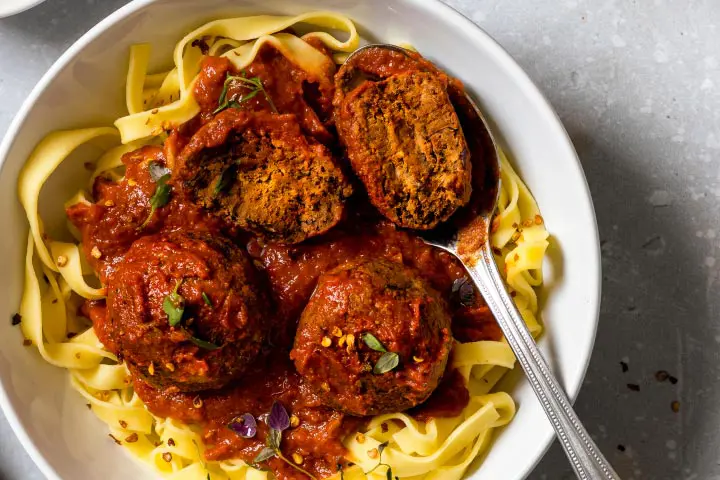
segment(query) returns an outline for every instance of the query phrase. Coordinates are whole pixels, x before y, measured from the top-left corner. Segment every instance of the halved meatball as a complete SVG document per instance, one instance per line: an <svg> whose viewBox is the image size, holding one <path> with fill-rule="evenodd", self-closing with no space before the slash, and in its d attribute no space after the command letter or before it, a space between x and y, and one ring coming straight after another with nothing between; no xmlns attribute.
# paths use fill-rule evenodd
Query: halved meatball
<svg viewBox="0 0 720 480"><path fill-rule="evenodd" d="M471 166L469 150L458 118L447 92L447 81L435 74L418 70L395 74L380 82L366 81L342 99L336 117L338 133L346 149L353 169L365 186L372 204L387 218L402 227L425 230L433 228L450 217L457 209L467 203L471 194Z"/></svg>
<svg viewBox="0 0 720 480"><path fill-rule="evenodd" d="M193 201L241 228L277 243L293 244L327 231L340 221L343 215L345 199L350 196L352 189L344 174L326 147L303 135L295 115L279 115L262 112L247 112L229 108L207 124L195 134L179 156L176 171L183 190Z"/></svg>
<svg viewBox="0 0 720 480"><path fill-rule="evenodd" d="M402 411L424 402L436 387L445 369L453 341L450 328L450 316L440 295L413 271L403 265L385 260L376 260L344 264L321 276L316 289L301 316L291 356L299 372L327 406L355 415L362 416ZM393 367L395 354L398 366Z"/></svg>
<svg viewBox="0 0 720 480"><path fill-rule="evenodd" d="M232 243L221 238L181 233L171 233L143 237L135 242L108 278L107 321L97 326L99 339L112 338L107 344L113 346L117 355L126 362L130 369L156 387L163 388L171 387L178 391L195 391L221 387L242 375L250 363L256 358L265 336L263 325L265 303L256 272L246 254Z"/></svg>

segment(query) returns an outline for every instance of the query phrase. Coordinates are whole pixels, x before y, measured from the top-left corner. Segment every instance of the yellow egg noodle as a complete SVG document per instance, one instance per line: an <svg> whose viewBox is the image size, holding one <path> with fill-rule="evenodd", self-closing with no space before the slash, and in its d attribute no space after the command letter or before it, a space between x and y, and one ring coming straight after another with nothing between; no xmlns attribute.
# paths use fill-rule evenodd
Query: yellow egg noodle
<svg viewBox="0 0 720 480"><path fill-rule="evenodd" d="M211 54L227 56L238 69L251 63L262 45L269 42L291 61L309 71L326 71L328 59L304 40L313 37L322 41L339 59L358 48L360 38L351 20L337 13L319 12L292 17L262 16L222 19L205 24L184 37L174 49L174 69L159 74L147 74L151 46L142 43L131 48L126 91L128 115L116 120L115 126L53 132L43 139L31 154L19 176L18 193L29 222L24 288L20 309L23 334L49 363L69 370L72 386L83 396L97 417L107 423L114 439L165 478L177 480L203 479L264 480L272 476L241 461L205 462L202 457L204 447L199 427L153 416L133 391L128 369L102 346L89 323L75 314L83 299L104 299L105 289L92 287L92 273L82 257L80 244L51 240L44 231L38 208L41 188L55 169L81 145L109 139L120 140L121 144L109 149L97 160L90 182L101 174L117 180L123 176L121 156L141 146L161 142L165 127L188 121L200 111L191 93L203 53L190 45L200 38L208 44ZM378 416L345 440L353 467L344 471L344 479L385 479L387 471L367 452L389 441L382 453L382 463L392 466L393 475L405 480L460 479L471 462L489 448L494 429L507 424L514 417L515 403L506 392L490 392L516 360L506 342L482 341L455 345L452 361L466 380L471 398L461 416L420 422L402 413ZM501 163L502 188L491 240L499 265L531 332L536 336L542 331L537 319L538 305L535 289L542 284L542 262L549 238L531 193L502 154ZM299 37L281 32L300 22L349 34L344 42L321 30ZM83 189L67 203L87 200ZM67 338L70 331L83 333ZM44 274L47 284L38 280Z"/></svg>

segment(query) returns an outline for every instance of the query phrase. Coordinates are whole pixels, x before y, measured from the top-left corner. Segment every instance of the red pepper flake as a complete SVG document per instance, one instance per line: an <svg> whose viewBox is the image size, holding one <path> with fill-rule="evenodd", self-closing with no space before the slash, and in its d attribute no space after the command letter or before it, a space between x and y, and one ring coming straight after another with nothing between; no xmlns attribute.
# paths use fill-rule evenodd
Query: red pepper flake
<svg viewBox="0 0 720 480"><path fill-rule="evenodd" d="M169 438L167 444L168 442L168 446L173 447L176 445L174 440L173 438Z"/></svg>
<svg viewBox="0 0 720 480"><path fill-rule="evenodd" d="M192 47L198 47L203 55L207 55L209 51L209 46L203 37L199 39L195 39L191 44Z"/></svg>
<svg viewBox="0 0 720 480"><path fill-rule="evenodd" d="M22 320L22 316L18 313L14 313L16 314L13 314L11 321L12 326L16 326L20 324Z"/></svg>
<svg viewBox="0 0 720 480"><path fill-rule="evenodd" d="M128 426L127 422L123 420L119 420L119 422L120 426L124 429L126 429Z"/></svg>
<svg viewBox="0 0 720 480"><path fill-rule="evenodd" d="M163 460L169 463L172 461L172 455L170 452L166 452L162 454L162 456Z"/></svg>
<svg viewBox="0 0 720 480"><path fill-rule="evenodd" d="M625 361L621 361L619 362L623 373L624 373L628 372L629 368L629 367L628 363L624 362Z"/></svg>
<svg viewBox="0 0 720 480"><path fill-rule="evenodd" d="M23 342L23 346L25 346L27 347L32 345L32 340L28 339L24 339Z"/></svg>
<svg viewBox="0 0 720 480"><path fill-rule="evenodd" d="M638 392L640 391L640 387L638 384L634 384L628 383L626 387L632 391Z"/></svg>
<svg viewBox="0 0 720 480"><path fill-rule="evenodd" d="M130 443L134 443L138 441L138 434L136 433L132 433L132 434L125 438L125 442Z"/></svg>
<svg viewBox="0 0 720 480"><path fill-rule="evenodd" d="M680 409L680 402L678 401L673 401L671 404L671 408L674 413L678 413Z"/></svg>
<svg viewBox="0 0 720 480"><path fill-rule="evenodd" d="M122 445L122 442L116 438L116 437L111 434L108 434L109 437L118 445Z"/></svg>

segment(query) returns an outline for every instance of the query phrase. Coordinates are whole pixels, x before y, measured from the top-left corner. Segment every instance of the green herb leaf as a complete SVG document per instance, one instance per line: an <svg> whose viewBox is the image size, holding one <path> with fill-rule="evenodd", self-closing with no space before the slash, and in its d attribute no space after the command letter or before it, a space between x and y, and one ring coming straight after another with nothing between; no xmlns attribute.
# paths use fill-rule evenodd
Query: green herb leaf
<svg viewBox="0 0 720 480"><path fill-rule="evenodd" d="M267 93L259 77L246 78L244 70L240 76L228 75L225 80L221 93L218 99L218 106L213 112L214 115L228 108L240 108L242 102L244 102L254 97L259 93L262 92L271 108L274 113L278 113L276 108L270 97ZM238 82L244 84L250 91L235 98L227 98L228 89L233 82Z"/></svg>
<svg viewBox="0 0 720 480"><path fill-rule="evenodd" d="M164 297L163 306L163 310L168 316L168 323L173 327L177 325L182 321L185 305L185 300L178 292L179 287L183 281L183 278L177 281L174 291Z"/></svg>
<svg viewBox="0 0 720 480"><path fill-rule="evenodd" d="M170 196L172 190L171 186L166 183L171 178L169 173L158 178L155 192L154 193L150 200L151 210L147 218L140 227L140 229L144 228L151 220L156 210L165 206L169 202Z"/></svg>
<svg viewBox="0 0 720 480"><path fill-rule="evenodd" d="M279 450L282 439L282 431L274 429L275 428L270 428L269 432L266 438L266 442L267 446L276 450Z"/></svg>
<svg viewBox="0 0 720 480"><path fill-rule="evenodd" d="M212 302L208 295L204 292L201 293L204 302L206 305L212 308L213 307L213 303Z"/></svg>
<svg viewBox="0 0 720 480"><path fill-rule="evenodd" d="M220 348L221 347L217 345L208 341L206 341L190 335L189 340L197 346L204 349L209 350L215 350Z"/></svg>
<svg viewBox="0 0 720 480"><path fill-rule="evenodd" d="M264 447L254 459L253 462L256 463L263 462L277 456L276 450L270 447Z"/></svg>
<svg viewBox="0 0 720 480"><path fill-rule="evenodd" d="M386 472L386 480L392 480L392 470L389 466Z"/></svg>
<svg viewBox="0 0 720 480"><path fill-rule="evenodd" d="M387 351L380 341L371 333L365 333L361 335L364 342L367 346L373 350L381 352L387 352Z"/></svg>
<svg viewBox="0 0 720 480"><path fill-rule="evenodd" d="M237 165L231 165L226 167L218 178L213 188L213 196L217 196L221 192L227 188L233 180L233 178L237 171Z"/></svg>
<svg viewBox="0 0 720 480"><path fill-rule="evenodd" d="M398 366L399 362L399 355L394 352L385 352L380 358L375 365L373 369L373 374L383 374L388 372L392 370Z"/></svg>

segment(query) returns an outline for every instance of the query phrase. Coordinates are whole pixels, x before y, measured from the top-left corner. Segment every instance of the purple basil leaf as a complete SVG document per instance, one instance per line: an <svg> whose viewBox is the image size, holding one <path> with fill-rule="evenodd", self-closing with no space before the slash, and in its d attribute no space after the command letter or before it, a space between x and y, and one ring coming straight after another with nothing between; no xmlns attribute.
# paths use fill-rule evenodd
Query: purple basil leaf
<svg viewBox="0 0 720 480"><path fill-rule="evenodd" d="M279 402L275 402L272 407L268 422L269 426L273 429L280 431L282 431L289 428L290 422L288 414L285 408Z"/></svg>
<svg viewBox="0 0 720 480"><path fill-rule="evenodd" d="M246 413L240 417L236 417L228 424L228 428L229 428L239 435L244 438L252 438L256 435L257 431L257 426L255 418L249 413Z"/></svg>

